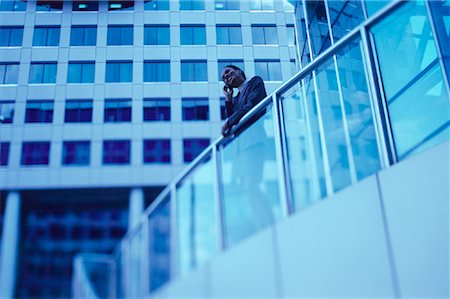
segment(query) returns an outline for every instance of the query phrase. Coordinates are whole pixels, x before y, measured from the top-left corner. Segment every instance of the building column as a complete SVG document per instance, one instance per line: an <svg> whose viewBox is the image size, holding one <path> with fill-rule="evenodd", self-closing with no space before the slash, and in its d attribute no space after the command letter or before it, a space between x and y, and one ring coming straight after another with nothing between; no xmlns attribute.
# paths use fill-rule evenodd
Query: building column
<svg viewBox="0 0 450 299"><path fill-rule="evenodd" d="M0 262L0 298L14 298L17 265L18 249L18 242L20 234L20 214L21 198L19 192L10 192L7 197L4 218L3 233L0 247L1 251Z"/></svg>
<svg viewBox="0 0 450 299"><path fill-rule="evenodd" d="M143 189L139 188L134 188L130 191L129 206L129 211L128 228L131 229L137 224L144 210L144 204L145 198L144 194Z"/></svg>

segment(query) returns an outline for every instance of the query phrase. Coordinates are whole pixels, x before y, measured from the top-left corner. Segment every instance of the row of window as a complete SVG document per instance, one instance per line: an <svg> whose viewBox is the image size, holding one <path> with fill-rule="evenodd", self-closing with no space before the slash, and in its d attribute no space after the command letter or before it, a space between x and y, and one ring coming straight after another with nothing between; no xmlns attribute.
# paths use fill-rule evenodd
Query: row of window
<svg viewBox="0 0 450 299"><path fill-rule="evenodd" d="M71 26L70 46L95 46L97 42L97 25ZM35 26L32 46L59 46L60 42L60 26ZM216 44L222 45L242 44L242 38L241 25L237 24L216 24ZM144 45L170 45L170 25L145 25L144 30ZM180 27L180 45L206 45L206 29L205 25L182 25ZM108 25L107 34L107 45L133 45L133 25ZM251 26L252 34L252 42L256 45L276 45L279 43L276 25L267 25L260 24ZM24 26L0 26L0 46L5 47L22 46ZM287 25L289 44L294 44L294 25Z"/></svg>
<svg viewBox="0 0 450 299"><path fill-rule="evenodd" d="M95 73L95 61L70 61L68 65L67 79L67 83L94 83ZM133 62L128 60L124 61L117 61L106 61L105 83L126 82L133 82ZM153 60L151 61L144 61L143 74L143 82L171 82L170 60ZM57 73L57 62L31 62L29 73L29 79L28 83L37 84L56 83ZM181 81L186 82L197 81L208 82L207 60L181 60ZM260 76L266 81L282 81L281 65L280 60L270 59L258 59L254 61L255 73ZM17 84L19 73L19 62L0 62L0 84ZM243 60L218 60L219 71L227 64L243 65ZM220 74L217 80L221 81Z"/></svg>
<svg viewBox="0 0 450 299"><path fill-rule="evenodd" d="M131 122L132 114L132 99L106 99L104 105L104 123L127 122ZM67 100L65 104L65 114L64 119L65 123L88 123L92 122L93 112L93 100ZM54 101L50 100L32 100L26 102L25 123L53 123ZM152 98L143 100L143 121L171 121L171 107L169 98ZM208 98L182 98L182 121L209 120L210 116ZM0 101L0 113L1 123L13 123L14 113L14 101ZM221 119L225 118L224 105L224 98L221 98Z"/></svg>
<svg viewBox="0 0 450 299"><path fill-rule="evenodd" d="M2 0L0 3L0 11L25 11L26 9L27 2L22 0ZM72 11L98 11L100 1L94 1L86 0L84 1L72 1ZM36 11L62 11L64 1L59 1L47 0L45 1L37 1L36 6ZM113 1L108 1L108 11L127 11L134 10L134 1L122 1L117 0ZM144 0L143 2L144 10L169 10L169 2L174 0ZM205 10L205 0L179 0L179 10ZM240 0L215 0L214 7L217 10L240 10ZM274 10L274 0L249 0L250 6L250 10ZM288 3L284 3L286 9L292 10L292 5L288 5Z"/></svg>
<svg viewBox="0 0 450 299"><path fill-rule="evenodd" d="M89 166L90 162L91 142L87 140L81 140L77 141L64 141L62 145L62 156L61 165ZM131 148L131 140L103 140L102 161L103 165L123 165L130 164ZM170 139L145 139L143 142L143 163L148 164L156 163L161 164L166 164L171 163L171 143ZM23 142L22 147L20 164L25 166L30 165L49 165L49 159L51 142L45 141L36 141L34 142ZM190 162L204 150L210 143L209 139L203 138L197 138L195 139L183 139L183 161L187 163ZM8 165L8 161L10 150L10 142L0 142L0 165L4 166Z"/></svg>

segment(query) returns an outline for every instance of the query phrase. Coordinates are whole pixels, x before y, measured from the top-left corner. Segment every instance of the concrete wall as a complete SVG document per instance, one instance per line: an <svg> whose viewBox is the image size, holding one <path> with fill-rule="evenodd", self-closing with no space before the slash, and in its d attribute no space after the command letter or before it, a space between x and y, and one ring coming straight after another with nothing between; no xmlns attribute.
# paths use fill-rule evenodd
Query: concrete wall
<svg viewBox="0 0 450 299"><path fill-rule="evenodd" d="M154 298L270 298L350 297L449 298L449 194L450 144L447 142L417 156L411 158L364 180L357 184L340 192L333 197L323 201L282 221L272 228L262 231L220 255L209 264L173 282L154 294Z"/></svg>

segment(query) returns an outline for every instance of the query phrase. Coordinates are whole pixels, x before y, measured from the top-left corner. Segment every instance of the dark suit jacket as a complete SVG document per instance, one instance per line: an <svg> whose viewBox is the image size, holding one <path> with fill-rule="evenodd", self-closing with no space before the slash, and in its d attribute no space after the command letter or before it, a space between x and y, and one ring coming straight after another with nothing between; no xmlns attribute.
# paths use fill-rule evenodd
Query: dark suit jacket
<svg viewBox="0 0 450 299"><path fill-rule="evenodd" d="M232 103L226 101L226 114L230 127L237 124L242 117L258 103L267 96L264 84L262 78L258 76L256 76L249 80L243 90L237 96L233 98Z"/></svg>

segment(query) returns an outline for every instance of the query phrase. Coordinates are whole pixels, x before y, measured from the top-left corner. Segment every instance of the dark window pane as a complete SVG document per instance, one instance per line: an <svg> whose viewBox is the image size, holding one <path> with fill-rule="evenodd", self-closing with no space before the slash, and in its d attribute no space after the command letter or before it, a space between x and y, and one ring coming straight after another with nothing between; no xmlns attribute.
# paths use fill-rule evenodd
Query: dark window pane
<svg viewBox="0 0 450 299"><path fill-rule="evenodd" d="M144 99L144 121L170 121L170 99L166 98L157 98L153 99Z"/></svg>
<svg viewBox="0 0 450 299"><path fill-rule="evenodd" d="M144 163L171 163L171 148L169 139L156 139L154 140L144 140L143 145Z"/></svg>
<svg viewBox="0 0 450 299"><path fill-rule="evenodd" d="M109 141L103 141L103 164L107 165L110 164L130 164L130 152L131 144L129 140L111 140Z"/></svg>
<svg viewBox="0 0 450 299"><path fill-rule="evenodd" d="M65 123L88 122L92 122L92 114L93 104L92 100L66 100L65 115Z"/></svg>
<svg viewBox="0 0 450 299"><path fill-rule="evenodd" d="M21 165L48 165L49 161L50 142L24 142L22 146L22 150Z"/></svg>
<svg viewBox="0 0 450 299"><path fill-rule="evenodd" d="M208 98L183 98L182 101L182 111L183 119L184 121L199 120L208 120L209 118L209 113Z"/></svg>
<svg viewBox="0 0 450 299"><path fill-rule="evenodd" d="M13 122L14 110L14 102L12 101L0 101L0 124L4 124L11 123Z"/></svg>
<svg viewBox="0 0 450 299"><path fill-rule="evenodd" d="M34 100L32 101L27 101L26 108L25 123L51 123L53 118L53 101L38 101Z"/></svg>
<svg viewBox="0 0 450 299"><path fill-rule="evenodd" d="M72 10L75 11L98 11L98 1L73 1L73 6Z"/></svg>
<svg viewBox="0 0 450 299"><path fill-rule="evenodd" d="M209 146L209 139L200 138L198 139L185 139L183 140L184 162L190 162L196 158L203 150Z"/></svg>
<svg viewBox="0 0 450 299"><path fill-rule="evenodd" d="M89 165L90 161L90 141L66 141L63 143L62 164L65 165Z"/></svg>
<svg viewBox="0 0 450 299"><path fill-rule="evenodd" d="M9 151L10 147L10 143L6 142L0 142L0 165L3 166L8 165Z"/></svg>
<svg viewBox="0 0 450 299"><path fill-rule="evenodd" d="M105 122L130 122L131 120L131 100L117 100L113 99L115 100L105 100L104 121Z"/></svg>

